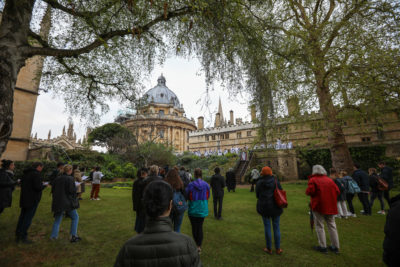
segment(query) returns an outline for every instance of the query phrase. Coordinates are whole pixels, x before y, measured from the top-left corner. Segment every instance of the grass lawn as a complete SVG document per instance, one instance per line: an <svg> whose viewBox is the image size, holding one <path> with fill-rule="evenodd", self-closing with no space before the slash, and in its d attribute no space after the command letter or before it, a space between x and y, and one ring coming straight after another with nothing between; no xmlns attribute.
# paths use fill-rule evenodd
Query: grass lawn
<svg viewBox="0 0 400 267"><path fill-rule="evenodd" d="M287 190L289 205L281 217L281 246L284 251L283 255L266 255L262 250L265 245L262 221L255 208L256 204L255 194L246 189L238 189L236 193L225 193L222 221L217 221L211 216L207 217L204 224L204 238L201 259L204 266L384 266L382 259L382 244L384 236L383 230L386 217L376 213L379 205L377 199L374 204L372 217L360 216L354 219L336 219L341 247L341 255L330 254L324 255L312 250L312 246L317 244L316 234L309 229L308 198L304 195L306 184L286 184L283 189ZM45 190L32 224L29 230L29 237L36 242L30 245L15 244L15 229L19 213L19 190L14 190L13 208L7 208L0 216L0 266L112 266L119 250L126 240L135 234L133 230L134 222L130 190L100 189L101 201L88 201L90 187L86 187L84 198L78 211L80 218L78 232L83 239L81 243L71 244L68 240L70 220L64 217L58 241L49 241L53 220L51 209L50 188ZM190 223L186 215L182 227L182 232L191 236ZM357 214L361 208L361 203L355 197L354 202ZM209 211L212 212L212 201L209 201Z"/></svg>

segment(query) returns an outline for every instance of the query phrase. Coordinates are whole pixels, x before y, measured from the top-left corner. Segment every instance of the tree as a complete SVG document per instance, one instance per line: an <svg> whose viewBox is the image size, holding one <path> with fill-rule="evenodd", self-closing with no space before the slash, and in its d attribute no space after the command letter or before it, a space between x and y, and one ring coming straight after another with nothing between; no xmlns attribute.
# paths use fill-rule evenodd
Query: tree
<svg viewBox="0 0 400 267"><path fill-rule="evenodd" d="M172 165L175 163L176 159L172 148L160 143L156 143L148 141L148 142L141 143L136 146L131 146L125 154L126 159L131 162L134 162L136 166L143 167L149 166L154 164L159 166Z"/></svg>
<svg viewBox="0 0 400 267"><path fill-rule="evenodd" d="M92 131L90 133L88 137L88 143L99 146L106 147L110 153L114 153L123 150L127 146L127 142L129 142L133 137L132 133L126 128L116 123L108 123L96 128ZM116 141L118 140L125 140L122 142Z"/></svg>
<svg viewBox="0 0 400 267"><path fill-rule="evenodd" d="M266 66L273 77L270 81L275 97L280 95L286 98L291 95L297 96L302 102L303 109L319 109L325 121L333 166L338 169L352 170L352 160L343 134L342 125L343 115L353 117L359 114L370 116L382 113L388 105L398 105L399 91L399 80L400 5L399 1L389 0L372 1L368 0L350 1L326 0L304 1L298 0L261 1L254 6L249 6L259 27L257 33L263 33L263 47L259 62L267 58ZM262 88L262 84L257 79L257 70L251 69L252 64L245 64L249 78ZM248 61L247 50L240 57Z"/></svg>
<svg viewBox="0 0 400 267"><path fill-rule="evenodd" d="M27 59L35 55L47 57L42 79L46 89L64 97L69 111L96 120L96 110L107 111L107 100L114 98L133 100L141 87L141 81L136 77L142 77L151 71L156 61L163 62L167 56L173 53L182 56L196 55L205 67L217 57L213 55L222 52L209 46L215 36L225 34L227 28L234 29L237 22L248 16L241 0L224 1L216 0L104 0L92 1L70 0L5 0L0 30L0 156L5 149L14 124L12 112L13 96L17 75ZM52 30L47 38L30 27L33 21L38 19L34 10L44 9L46 5L52 10ZM207 72L208 79L213 78L214 74Z"/></svg>

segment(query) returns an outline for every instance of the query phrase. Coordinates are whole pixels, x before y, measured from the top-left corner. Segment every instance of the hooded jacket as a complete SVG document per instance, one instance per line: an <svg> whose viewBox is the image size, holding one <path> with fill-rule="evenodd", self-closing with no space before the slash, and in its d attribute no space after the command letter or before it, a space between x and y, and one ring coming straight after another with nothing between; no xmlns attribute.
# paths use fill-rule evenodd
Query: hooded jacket
<svg viewBox="0 0 400 267"><path fill-rule="evenodd" d="M326 215L334 215L338 214L337 203L337 198L340 193L339 189L333 180L325 175L311 175L309 178L308 186L306 190L306 195L309 195L311 198L311 210Z"/></svg>
<svg viewBox="0 0 400 267"><path fill-rule="evenodd" d="M275 177L269 175L267 176L261 176L258 180L256 186L257 207L257 211L261 216L268 217L275 217L279 216L283 213L283 209L278 207L276 204L274 196L274 192L277 183L278 189L282 189L282 188L278 180L275 181Z"/></svg>
<svg viewBox="0 0 400 267"><path fill-rule="evenodd" d="M12 193L15 187L16 183L13 179L13 173L4 169L0 169L0 210L7 207L11 207L12 199Z"/></svg>
<svg viewBox="0 0 400 267"><path fill-rule="evenodd" d="M42 190L47 186L42 185L42 180L40 176L40 172L33 168L25 169L23 176L21 180L20 205L21 208L29 208L40 202L42 194Z"/></svg>
<svg viewBox="0 0 400 267"><path fill-rule="evenodd" d="M358 169L354 171L352 176L359 186L361 190L361 191L368 192L370 188L369 182L369 178L368 174L364 171L360 169Z"/></svg>
<svg viewBox="0 0 400 267"><path fill-rule="evenodd" d="M167 217L162 217L147 222L143 233L135 236L126 242L119 252L114 267L125 267L135 266L139 267L143 266L148 267L156 266L193 267L202 266L196 245L191 238L183 234L173 232L171 220Z"/></svg>
<svg viewBox="0 0 400 267"><path fill-rule="evenodd" d="M186 189L187 197L188 195L189 204L188 215L194 217L204 217L208 216L208 200L210 193L210 186L205 182L201 179L197 178L194 182L189 183Z"/></svg>

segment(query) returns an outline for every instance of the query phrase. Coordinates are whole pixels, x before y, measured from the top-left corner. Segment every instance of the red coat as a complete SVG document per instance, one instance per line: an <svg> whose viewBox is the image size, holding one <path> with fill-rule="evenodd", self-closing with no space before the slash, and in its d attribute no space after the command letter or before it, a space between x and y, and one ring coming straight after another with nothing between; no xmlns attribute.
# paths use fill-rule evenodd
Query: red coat
<svg viewBox="0 0 400 267"><path fill-rule="evenodd" d="M313 175L309 177L308 186L306 190L307 195L311 196L311 209L322 214L329 215L333 215L338 214L337 203L337 198L340 193L339 189L332 179L324 175Z"/></svg>

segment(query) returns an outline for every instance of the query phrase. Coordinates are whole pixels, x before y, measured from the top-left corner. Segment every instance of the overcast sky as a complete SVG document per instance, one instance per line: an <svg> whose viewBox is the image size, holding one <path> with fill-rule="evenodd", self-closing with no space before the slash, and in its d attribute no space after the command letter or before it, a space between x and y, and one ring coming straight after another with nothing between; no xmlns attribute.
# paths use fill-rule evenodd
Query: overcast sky
<svg viewBox="0 0 400 267"><path fill-rule="evenodd" d="M159 66L150 74L151 79L143 81L148 90L157 85L157 79L162 73L165 77L167 87L173 91L177 96L185 111L188 118L193 117L196 121L199 116L205 116L205 126L211 126L214 122L215 114L218 108L218 101L221 96L224 118L229 118L229 111L233 109L235 119L241 117L245 121L250 120L250 113L248 109L248 95L244 93L235 97L229 95L228 91L217 84L214 86L214 90L209 92L210 105L205 105L206 93L206 85L204 75L201 70L201 66L197 60L189 60L178 58L173 58L166 61L163 66ZM53 137L61 135L63 126L68 127L68 119L71 115L65 112L65 106L63 100L53 96L50 92L45 94L42 90L39 96L37 102L32 131L33 135L38 134L38 138L46 138L50 129ZM125 108L119 103L115 101L110 103L110 111L102 117L99 125L111 122L113 122L119 111ZM74 126L78 139L85 135L87 122L78 117L72 117L74 122Z"/></svg>

